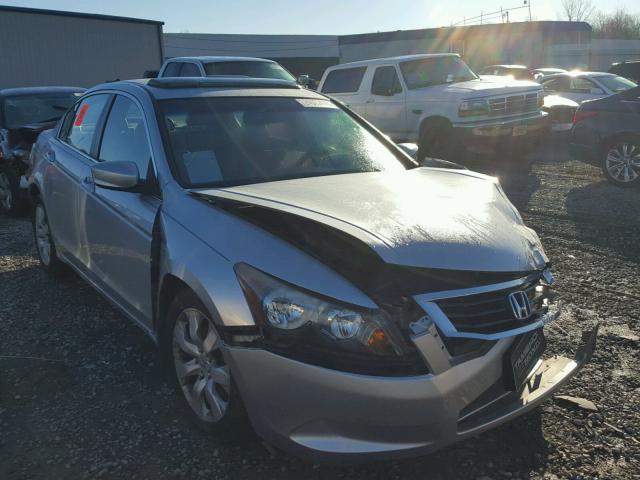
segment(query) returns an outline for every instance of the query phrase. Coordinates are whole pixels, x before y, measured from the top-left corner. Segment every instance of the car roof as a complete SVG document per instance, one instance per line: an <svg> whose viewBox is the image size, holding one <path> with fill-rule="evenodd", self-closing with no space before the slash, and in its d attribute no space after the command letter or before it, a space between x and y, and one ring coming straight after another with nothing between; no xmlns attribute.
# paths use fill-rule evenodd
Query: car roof
<svg viewBox="0 0 640 480"><path fill-rule="evenodd" d="M523 65L512 65L499 64L495 65L491 65L483 68L489 68L496 67L512 69L527 69L529 68Z"/></svg>
<svg viewBox="0 0 640 480"><path fill-rule="evenodd" d="M83 93L87 89L80 87L54 86L45 86L41 87L28 87L16 88L0 89L0 96L6 97L11 96L21 96L54 93Z"/></svg>
<svg viewBox="0 0 640 480"><path fill-rule="evenodd" d="M167 62L172 61L189 61L205 63L235 62L244 61L256 62L277 63L272 60L254 57L226 56L183 56L179 57L175 57L167 59Z"/></svg>
<svg viewBox="0 0 640 480"><path fill-rule="evenodd" d="M96 86L90 91L111 90L118 90L136 94L142 88L150 95L157 99L204 97L284 97L322 99L326 99L327 97L311 90L300 87L296 82L276 79L269 79L246 77L231 77L219 76L215 77L184 77L129 80L107 83Z"/></svg>
<svg viewBox="0 0 640 480"><path fill-rule="evenodd" d="M344 63L330 67L326 70L331 70L352 67L374 65L378 65L392 62L405 61L418 60L426 58L451 57L460 57L460 55L455 53L442 53L440 54L419 54L388 57L373 59Z"/></svg>
<svg viewBox="0 0 640 480"><path fill-rule="evenodd" d="M543 77L546 82L549 79L564 77L602 77L606 76L611 77L619 76L613 73L603 72L562 72Z"/></svg>

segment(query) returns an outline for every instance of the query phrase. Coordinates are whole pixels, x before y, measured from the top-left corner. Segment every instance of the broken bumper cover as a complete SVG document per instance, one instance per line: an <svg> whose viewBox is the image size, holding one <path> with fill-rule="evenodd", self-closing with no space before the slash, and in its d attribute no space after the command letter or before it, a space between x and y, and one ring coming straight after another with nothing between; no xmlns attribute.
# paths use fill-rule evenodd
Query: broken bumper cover
<svg viewBox="0 0 640 480"><path fill-rule="evenodd" d="M583 343L574 358L556 357L539 362L519 392L492 391L489 386L502 386L502 359L514 338L501 339L485 355L455 366L439 374L410 377L377 377L345 373L305 364L259 349L227 347L226 354L253 425L258 434L277 447L314 460L348 462L422 455L494 427L528 411L550 396L570 380L591 357L595 347L597 327L583 336Z"/></svg>

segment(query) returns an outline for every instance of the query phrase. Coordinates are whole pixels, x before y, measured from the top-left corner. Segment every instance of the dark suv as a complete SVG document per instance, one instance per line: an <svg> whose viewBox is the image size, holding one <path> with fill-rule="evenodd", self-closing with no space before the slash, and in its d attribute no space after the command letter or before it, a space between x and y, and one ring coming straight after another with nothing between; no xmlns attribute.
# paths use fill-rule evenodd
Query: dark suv
<svg viewBox="0 0 640 480"><path fill-rule="evenodd" d="M27 170L31 147L35 142L40 132L52 128L59 119L86 89L76 87L33 87L29 88L16 88L0 90L0 210L11 215L16 215L22 211L26 197L20 188L20 180Z"/></svg>
<svg viewBox="0 0 640 480"><path fill-rule="evenodd" d="M640 83L640 60L628 60L621 62L612 64L609 70L609 73L613 73L623 77L627 78L636 82L636 83Z"/></svg>

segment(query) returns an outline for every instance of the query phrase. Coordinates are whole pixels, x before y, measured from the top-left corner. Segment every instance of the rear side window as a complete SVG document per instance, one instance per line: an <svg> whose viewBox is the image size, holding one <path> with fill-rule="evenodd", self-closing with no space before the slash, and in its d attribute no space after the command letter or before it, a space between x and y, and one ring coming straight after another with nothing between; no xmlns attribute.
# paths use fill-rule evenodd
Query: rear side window
<svg viewBox="0 0 640 480"><path fill-rule="evenodd" d="M180 72L179 76L182 77L200 77L201 75L200 71L196 65L192 63L183 63Z"/></svg>
<svg viewBox="0 0 640 480"><path fill-rule="evenodd" d="M91 147L95 138L96 128L109 98L109 96L104 94L93 95L82 100L78 105L73 116L73 120L66 125L61 137L63 141L83 152L89 155L91 152Z"/></svg>
<svg viewBox="0 0 640 480"><path fill-rule="evenodd" d="M137 164L141 180L146 179L151 157L147 136L142 113L139 108L133 101L126 97L118 95L109 114L105 127L98 156L100 161L132 161Z"/></svg>
<svg viewBox="0 0 640 480"><path fill-rule="evenodd" d="M351 68L335 70L331 71L327 76L322 88L322 93L346 93L357 92L359 89L363 78L366 71L366 67L357 67L355 68Z"/></svg>
<svg viewBox="0 0 640 480"><path fill-rule="evenodd" d="M543 81L542 85L544 90L550 92L565 92L569 91L569 79L566 77L558 77L560 78L555 78L547 80L548 81Z"/></svg>
<svg viewBox="0 0 640 480"><path fill-rule="evenodd" d="M373 80L371 90L371 94L382 96L392 96L403 91L395 67L391 66L383 66L376 69Z"/></svg>
<svg viewBox="0 0 640 480"><path fill-rule="evenodd" d="M170 62L166 67L162 75L164 77L175 77L179 76L181 64L180 62Z"/></svg>

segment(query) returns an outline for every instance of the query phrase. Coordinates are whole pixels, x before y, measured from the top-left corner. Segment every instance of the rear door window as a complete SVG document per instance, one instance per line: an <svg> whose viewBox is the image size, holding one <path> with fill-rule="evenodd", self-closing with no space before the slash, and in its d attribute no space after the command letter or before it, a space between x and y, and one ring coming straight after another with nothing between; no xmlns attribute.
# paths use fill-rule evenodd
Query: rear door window
<svg viewBox="0 0 640 480"><path fill-rule="evenodd" d="M110 96L106 94L99 94L90 96L82 100L78 105L73 116L73 120L67 123L61 134L61 140L81 151L88 155L91 155L91 150L95 137L97 127L103 112L109 100Z"/></svg>
<svg viewBox="0 0 640 480"><path fill-rule="evenodd" d="M202 76L199 69L198 68L195 64L191 63L183 63L179 75L181 77L198 77Z"/></svg>
<svg viewBox="0 0 640 480"><path fill-rule="evenodd" d="M131 161L137 164L140 177L142 180L146 179L150 164L151 154L142 112L134 102L125 96L118 95L112 107L106 122L98 157L100 161Z"/></svg>
<svg viewBox="0 0 640 480"><path fill-rule="evenodd" d="M590 93L593 88L599 88L596 84L589 80L585 78L579 77L575 77L571 79L570 87L570 91L574 93L581 93L586 94Z"/></svg>
<svg viewBox="0 0 640 480"><path fill-rule="evenodd" d="M543 81L543 89L548 92L569 92L569 79L566 77L558 77L560 78L555 78L547 80L548 81Z"/></svg>
<svg viewBox="0 0 640 480"><path fill-rule="evenodd" d="M350 93L357 92L359 89L367 67L356 67L354 68L340 69L329 72L322 88L322 93Z"/></svg>
<svg viewBox="0 0 640 480"><path fill-rule="evenodd" d="M170 62L166 67L162 75L164 77L178 77L180 73L181 63L182 62Z"/></svg>
<svg viewBox="0 0 640 480"><path fill-rule="evenodd" d="M372 84L371 91L372 95L387 96L392 96L403 91L395 67L391 66L383 66L376 68Z"/></svg>

